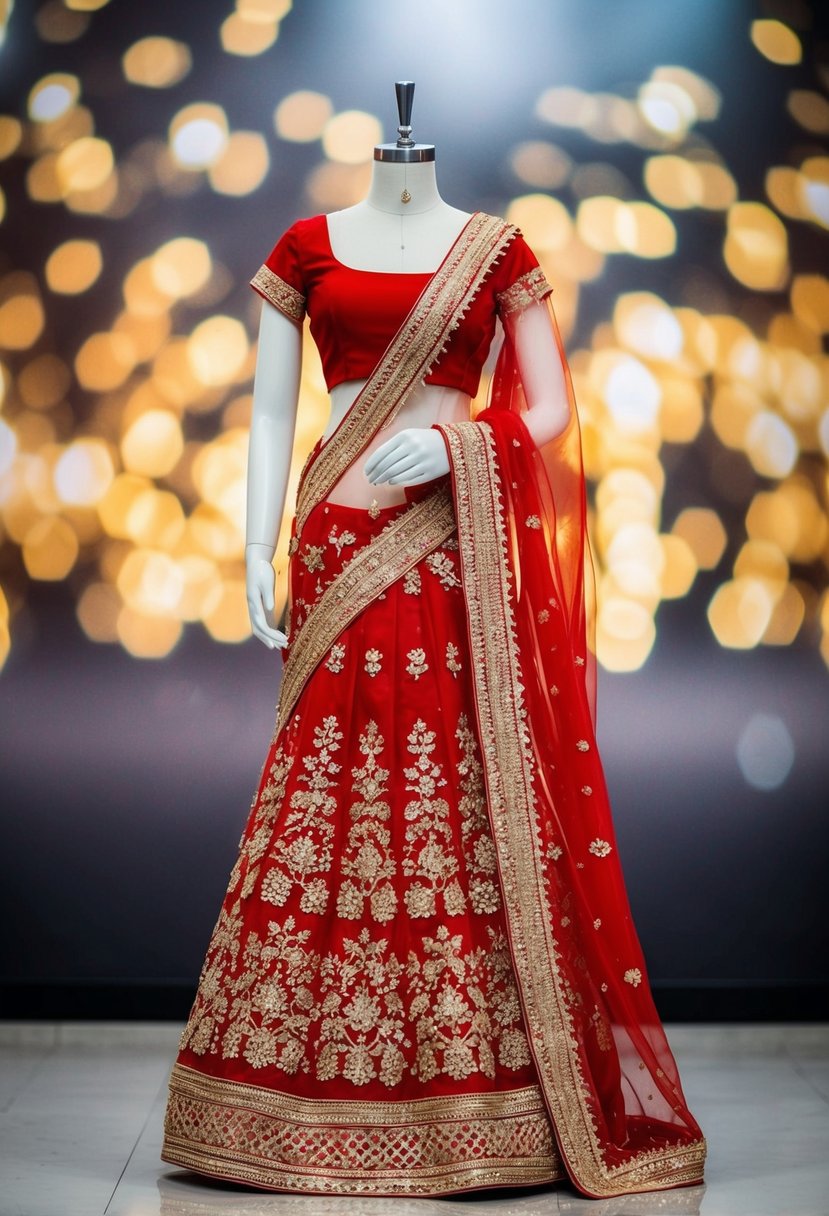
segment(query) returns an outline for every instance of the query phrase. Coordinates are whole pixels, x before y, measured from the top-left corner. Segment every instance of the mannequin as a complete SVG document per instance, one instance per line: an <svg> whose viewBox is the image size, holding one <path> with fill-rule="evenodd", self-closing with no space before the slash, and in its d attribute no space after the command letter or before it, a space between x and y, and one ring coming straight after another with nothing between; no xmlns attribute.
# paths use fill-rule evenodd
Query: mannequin
<svg viewBox="0 0 829 1216"><path fill-rule="evenodd" d="M376 147L371 189L362 204L298 220L285 231L250 282L263 297L249 457L247 587L253 631L283 659L275 726L170 1079L162 1160L267 1189L357 1195L425 1195L571 1179L594 1198L687 1185L700 1181L706 1143L682 1096L678 1072L652 998L625 891L595 734L594 600L580 431L573 388L544 270L518 228L499 217L450 207L436 189L433 147L410 140L411 82L398 83L399 141ZM285 502L296 417L305 313L331 394L331 418L300 471L289 545L286 631L275 628L273 553ZM501 333L483 410L469 416L499 325Z"/></svg>
<svg viewBox="0 0 829 1216"><path fill-rule="evenodd" d="M272 559L284 509L297 416L303 330L265 299L260 318L248 462L246 561L246 591L253 633L269 648L283 648L289 639L273 623L275 581ZM434 145L416 144L401 148L399 143L375 145L370 188L364 201L327 216L332 252L344 265L369 272L413 274L433 271L471 214L445 203L437 187ZM330 500L368 507L373 500L384 506L404 501L404 495L390 487L420 485L450 471L444 441L431 423L459 421L469 417L469 397L447 386L422 384L413 392L395 420L394 434L369 445L363 466L344 479L345 499L336 492ZM541 302L528 309L518 333L517 353L533 399L525 423L539 446L559 433L568 417L566 385L560 355L551 342ZM349 381L336 385L331 393L331 413L322 440L335 430L366 381ZM410 129L405 122L400 127L405 139Z"/></svg>

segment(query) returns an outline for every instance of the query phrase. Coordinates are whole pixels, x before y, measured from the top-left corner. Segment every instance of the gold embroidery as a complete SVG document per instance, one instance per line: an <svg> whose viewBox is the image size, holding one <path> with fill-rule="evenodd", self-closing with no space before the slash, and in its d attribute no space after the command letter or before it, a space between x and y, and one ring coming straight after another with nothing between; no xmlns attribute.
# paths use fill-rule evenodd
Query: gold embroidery
<svg viewBox="0 0 829 1216"><path fill-rule="evenodd" d="M414 764L405 768L406 788L417 796L406 804L404 813L408 824L405 835L403 874L419 879L409 887L404 897L409 914L413 917L435 916L437 909L437 894L442 893L445 912L450 916L462 913L466 906L466 899L457 877L458 861L452 849L452 834L449 803L443 798L434 796L437 790L447 784L439 766L432 761L431 754L435 746L436 731L428 730L424 721L418 717L408 737L408 750L416 759Z"/></svg>
<svg viewBox="0 0 829 1216"><path fill-rule="evenodd" d="M407 672L412 675L415 680L419 679L428 669L425 652L422 648L415 648L407 652L407 658L409 661L406 668Z"/></svg>
<svg viewBox="0 0 829 1216"><path fill-rule="evenodd" d="M545 608L540 610L537 614L537 619L539 623L546 623L549 619L549 611Z"/></svg>
<svg viewBox="0 0 829 1216"><path fill-rule="evenodd" d="M476 212L463 228L438 270L430 279L338 427L335 442L323 444L303 471L297 488L296 529L299 534L313 506L322 500L363 450L368 439L381 427L390 424L412 391L428 373L477 294L484 279L519 230L498 217Z"/></svg>
<svg viewBox="0 0 829 1216"><path fill-rule="evenodd" d="M381 669L382 652L375 648L369 648L365 654L365 663L364 670L372 677L379 673Z"/></svg>
<svg viewBox="0 0 829 1216"><path fill-rule="evenodd" d="M322 546L313 546L309 545L300 553L300 557L306 566L309 572L324 568L324 551Z"/></svg>
<svg viewBox="0 0 829 1216"><path fill-rule="evenodd" d="M336 531L336 527L332 527L327 540L336 547L338 555L341 556L342 548L346 545L353 545L356 541L356 536L351 530L344 530L338 534Z"/></svg>
<svg viewBox="0 0 829 1216"><path fill-rule="evenodd" d="M458 646L450 641L446 645L446 650L445 661L447 669L452 673L453 677L457 677L457 673L462 670L462 664L458 661L459 651Z"/></svg>
<svg viewBox="0 0 829 1216"><path fill-rule="evenodd" d="M323 914L328 904L328 885L324 878L310 876L327 873L331 869L334 826L329 820L336 810L337 798L328 791L336 787L340 766L332 757L339 749L343 734L334 715L329 715L314 730L315 755L303 757L304 772L298 774L297 781L307 784L308 790L296 789L291 797L289 812L267 857L278 864L267 872L262 882L261 899L268 903L281 908L295 884L302 888L300 907L303 912Z"/></svg>
<svg viewBox="0 0 829 1216"><path fill-rule="evenodd" d="M337 902L337 915L346 919L362 918L367 899L374 920L384 924L393 919L397 911L397 897L390 879L396 874L396 865L390 849L391 835L387 825L391 812L389 803L384 799L390 770L378 766L378 758L385 746L375 721L370 721L359 737L359 748L366 759L364 766L352 770L353 781L352 789L362 797L350 807L350 815L353 821L339 869L345 880L340 886Z"/></svg>
<svg viewBox="0 0 829 1216"><path fill-rule="evenodd" d="M429 569L439 580L444 588L460 587L461 583L454 563L447 553L440 552L429 554L426 560L426 564Z"/></svg>
<svg viewBox="0 0 829 1216"><path fill-rule="evenodd" d="M331 646L329 656L325 662L326 668L333 673L337 674L341 672L343 668L346 649L345 644L341 643L336 643Z"/></svg>
<svg viewBox="0 0 829 1216"><path fill-rule="evenodd" d="M581 786L581 791L584 795L588 796L592 795L592 787L588 785Z"/></svg>
<svg viewBox="0 0 829 1216"><path fill-rule="evenodd" d="M630 968L624 972L624 981L635 987L640 984L642 977L641 970L638 968Z"/></svg>
<svg viewBox="0 0 829 1216"><path fill-rule="evenodd" d="M283 671L276 723L276 734L283 729L309 676L340 634L371 601L455 530L451 490L444 484L424 498L412 504L397 517L393 517L370 543L357 551L338 575L328 585L294 637Z"/></svg>
<svg viewBox="0 0 829 1216"><path fill-rule="evenodd" d="M271 303L292 320L300 322L304 319L306 301L304 295L289 284L263 263L248 283L257 290Z"/></svg>
<svg viewBox="0 0 829 1216"><path fill-rule="evenodd" d="M421 576L418 567L414 567L404 575L403 584L404 593L415 595L421 594Z"/></svg>
<svg viewBox="0 0 829 1216"><path fill-rule="evenodd" d="M588 741L584 739L579 739L576 744L577 749L581 752L587 752L589 749L589 745Z"/></svg>
<svg viewBox="0 0 829 1216"><path fill-rule="evenodd" d="M455 734L460 746L461 758L457 768L461 793L458 803L465 858L469 875L468 893L473 912L486 915L496 912L502 906L496 878L497 859L487 814L485 785L477 740L465 713L460 716Z"/></svg>
<svg viewBox="0 0 829 1216"><path fill-rule="evenodd" d="M589 851L598 857L606 857L611 851L611 845L607 841L597 838L589 844Z"/></svg>
<svg viewBox="0 0 829 1216"><path fill-rule="evenodd" d="M532 529L537 530L541 528L541 521L539 515L531 514L526 518L525 522L526 526Z"/></svg>
<svg viewBox="0 0 829 1216"><path fill-rule="evenodd" d="M380 506L376 499L373 498L371 503L367 510L369 515L372 519L376 519L380 513Z"/></svg>
<svg viewBox="0 0 829 1216"><path fill-rule="evenodd" d="M499 314L504 317L517 310L525 308L530 304L542 299L546 295L554 290L547 280L541 267L535 266L517 279L507 288L496 295Z"/></svg>
<svg viewBox="0 0 829 1216"><path fill-rule="evenodd" d="M254 1185L323 1194L426 1195L497 1185L543 1183L566 1178L538 1086L533 1085L506 1091L387 1101L308 1099L260 1086L205 1075L176 1062L171 1072L161 1157L167 1163Z"/></svg>
<svg viewBox="0 0 829 1216"><path fill-rule="evenodd" d="M555 696L559 694L559 688L556 684L551 685L549 690L551 695Z"/></svg>
<svg viewBox="0 0 829 1216"><path fill-rule="evenodd" d="M608 1165L604 1158L594 1117L589 1107L579 1042L567 998L567 986L550 918L537 915L543 900L545 876L537 854L537 802L533 785L534 759L523 699L508 558L508 535L500 503L494 439L490 426L471 421L439 425L448 445L455 493L462 574L468 612L471 658L493 836L498 854L514 964L538 1073L564 1155L578 1181L596 1197L674 1186L700 1180L707 1147L705 1137L630 1154L622 1164ZM558 856L558 846L549 846L548 855Z"/></svg>

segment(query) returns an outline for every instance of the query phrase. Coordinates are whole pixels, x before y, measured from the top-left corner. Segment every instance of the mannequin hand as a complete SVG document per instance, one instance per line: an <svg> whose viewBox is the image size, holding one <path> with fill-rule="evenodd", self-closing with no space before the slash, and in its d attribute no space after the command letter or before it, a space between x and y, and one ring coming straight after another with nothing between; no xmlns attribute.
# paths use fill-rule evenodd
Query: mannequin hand
<svg viewBox="0 0 829 1216"><path fill-rule="evenodd" d="M252 630L256 637L271 649L284 647L288 643L287 635L272 624L274 606L275 574L271 561L273 550L271 546L251 543L246 548L246 593Z"/></svg>
<svg viewBox="0 0 829 1216"><path fill-rule="evenodd" d="M364 465L364 471L371 484L385 482L392 485L414 485L426 482L449 472L450 466L443 437L439 431L429 428L408 428L402 430L375 449Z"/></svg>

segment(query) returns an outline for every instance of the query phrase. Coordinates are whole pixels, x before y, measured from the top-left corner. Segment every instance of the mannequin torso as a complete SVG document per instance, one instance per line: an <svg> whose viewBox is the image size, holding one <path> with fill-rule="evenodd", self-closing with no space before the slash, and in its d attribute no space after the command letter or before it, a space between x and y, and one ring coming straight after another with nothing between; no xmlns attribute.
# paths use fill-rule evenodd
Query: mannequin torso
<svg viewBox="0 0 829 1216"><path fill-rule="evenodd" d="M371 187L366 199L348 208L329 213L326 219L329 241L334 257L343 264L360 272L380 274L430 274L435 270L471 215L442 201L437 188L434 162L403 164L375 161ZM365 451L364 465L369 465L372 454L393 435L408 427L430 428L433 422L454 421L469 417L469 396L447 386L422 384L414 390L389 428L382 430ZM406 498L403 490L387 483L373 484L362 467L356 465L348 471L329 496L332 502L367 509L374 500L382 507L400 503ZM323 435L324 443L343 419L366 381L350 380L334 386L330 394L331 413ZM400 200L404 189L411 195L409 203Z"/></svg>

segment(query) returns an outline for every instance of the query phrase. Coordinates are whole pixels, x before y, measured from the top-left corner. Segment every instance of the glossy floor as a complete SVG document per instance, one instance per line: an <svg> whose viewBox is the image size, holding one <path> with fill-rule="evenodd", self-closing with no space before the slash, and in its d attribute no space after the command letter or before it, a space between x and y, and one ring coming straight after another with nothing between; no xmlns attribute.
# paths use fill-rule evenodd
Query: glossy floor
<svg viewBox="0 0 829 1216"><path fill-rule="evenodd" d="M159 1160L167 1079L180 1027L168 1024L40 1023L0 1023L0 1215L5 1216L275 1216L285 1213L307 1216L383 1216L393 1201L395 1216L556 1216L560 1213L624 1216L699 1214L703 1216L829 1216L829 1025L668 1025L668 1036L679 1064L686 1096L710 1143L705 1185L609 1200L584 1200L569 1185L430 1199L347 1199L249 1191L169 1166Z"/></svg>

